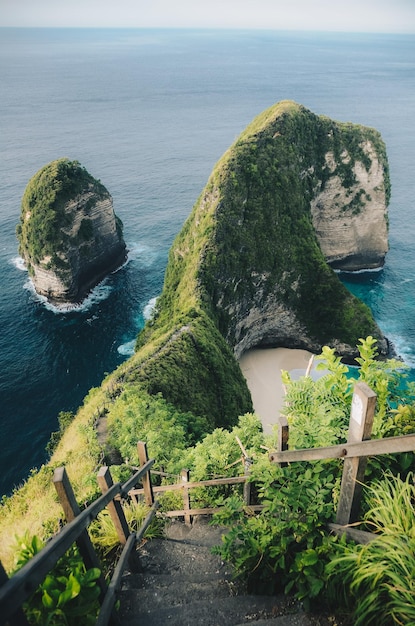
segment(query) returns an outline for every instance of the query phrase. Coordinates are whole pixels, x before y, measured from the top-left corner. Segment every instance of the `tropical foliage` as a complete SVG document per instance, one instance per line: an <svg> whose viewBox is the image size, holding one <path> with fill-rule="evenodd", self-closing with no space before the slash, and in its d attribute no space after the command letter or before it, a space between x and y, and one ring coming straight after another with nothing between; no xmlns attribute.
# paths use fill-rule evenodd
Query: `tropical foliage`
<svg viewBox="0 0 415 626"><path fill-rule="evenodd" d="M365 520L376 536L370 543L361 546L339 541L335 548L334 556L327 566L329 587L333 603L340 604L340 599L353 615L353 623L357 626L376 624L380 626L388 626L392 623L406 625L415 624L415 492L414 475L411 471L404 480L387 472L383 479L367 487L369 507Z"/></svg>
<svg viewBox="0 0 415 626"><path fill-rule="evenodd" d="M341 474L341 460L291 464L287 467L270 465L265 458L258 458L252 469L252 478L259 491L259 500L265 506L259 515L252 515L240 498L232 496L221 513L216 516L217 522L230 526L217 552L234 565L236 573L252 590L266 592L289 591L308 605L324 601L333 593L336 609L341 607L340 599L349 597L347 610L355 603L357 624L375 623L380 604L384 609L379 614L382 624L413 624L415 553L413 543L413 525L415 510L412 473L407 471L414 466L414 452L369 460L367 476L370 481L378 481L378 485L365 491L362 507L362 523L379 534L377 539L363 547L341 541L327 533L326 523L335 520L335 509L339 493ZM406 380L405 365L393 359L382 362L376 360L376 346L372 336L360 342L359 370L349 370L329 348L324 348L321 355L323 374L317 381L308 376L293 382L286 372L284 378L287 389L285 408L290 425L290 447L302 448L332 445L346 440L353 388L357 379L371 384L378 394L373 436L382 437L415 432L414 407L415 402L414 385ZM342 594L335 593L336 586L345 585Z"/></svg>
<svg viewBox="0 0 415 626"><path fill-rule="evenodd" d="M25 614L30 624L41 626L77 626L81 622L87 626L95 624L100 605L98 599L100 591L97 581L101 573L99 569L95 568L87 570L77 548L73 546L58 562L52 571L48 573L45 579L24 605ZM36 535L31 536L27 532L22 538L16 538L16 572L23 566L45 546Z"/></svg>

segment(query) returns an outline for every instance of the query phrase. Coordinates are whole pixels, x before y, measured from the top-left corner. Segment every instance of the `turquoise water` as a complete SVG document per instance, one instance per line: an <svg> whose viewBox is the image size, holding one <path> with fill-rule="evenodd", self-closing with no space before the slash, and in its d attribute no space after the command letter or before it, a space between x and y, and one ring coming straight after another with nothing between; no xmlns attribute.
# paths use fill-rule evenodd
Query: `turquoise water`
<svg viewBox="0 0 415 626"><path fill-rule="evenodd" d="M371 306L376 318L407 362L415 367L414 209L415 170L415 36L404 36L225 31L0 29L0 295L0 439L0 493L7 493L46 459L45 446L52 430L56 430L58 411L76 410L91 387L99 385L104 375L128 357L152 299L160 293L169 247L190 212L216 161L257 114L279 100L291 98L322 115L377 127L387 144L392 180L392 199L390 207L390 251L383 271L342 276L348 286ZM79 160L93 176L100 179L113 196L115 210L124 222L126 242L130 250L128 263L104 282L82 308L63 313L46 306L31 290L27 275L19 263L15 230L20 214L20 201L28 180L47 162L63 156Z"/></svg>

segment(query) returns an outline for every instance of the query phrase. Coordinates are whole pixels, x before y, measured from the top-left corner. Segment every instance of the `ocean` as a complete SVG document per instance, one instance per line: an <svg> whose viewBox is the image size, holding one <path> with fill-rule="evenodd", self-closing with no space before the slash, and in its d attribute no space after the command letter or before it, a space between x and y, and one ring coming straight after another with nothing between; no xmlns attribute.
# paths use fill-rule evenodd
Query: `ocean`
<svg viewBox="0 0 415 626"><path fill-rule="evenodd" d="M383 134L390 163L392 197L389 209L390 249L383 270L341 276L347 286L371 307L377 321L407 364L415 369L415 229L413 223L415 191L415 35L396 35L214 30L4 29L0 29L0 441L0 494L7 494L48 458L45 448L60 411L76 411L91 387L99 386L104 376L131 354L136 336L162 287L169 248L202 190L216 161L257 114L281 99L293 99L318 114L375 127ZM75 159L104 184L113 196L114 210L122 220L129 253L127 264L107 278L80 308L63 312L49 306L35 295L19 259L15 231L20 215L20 203L27 182L44 164L61 157Z"/></svg>

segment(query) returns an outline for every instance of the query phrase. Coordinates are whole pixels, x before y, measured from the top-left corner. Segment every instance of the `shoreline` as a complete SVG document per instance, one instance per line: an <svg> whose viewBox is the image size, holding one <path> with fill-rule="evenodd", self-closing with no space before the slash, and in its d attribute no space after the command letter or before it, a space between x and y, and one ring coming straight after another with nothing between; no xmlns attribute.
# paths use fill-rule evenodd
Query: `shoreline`
<svg viewBox="0 0 415 626"><path fill-rule="evenodd" d="M305 374L311 358L313 354L307 350L283 348L254 348L243 354L239 360L239 364L246 380L251 393L254 409L260 418L262 423L264 434L269 435L273 433L273 426L277 423L284 401L284 392L281 377L281 370L287 370L295 380Z"/></svg>

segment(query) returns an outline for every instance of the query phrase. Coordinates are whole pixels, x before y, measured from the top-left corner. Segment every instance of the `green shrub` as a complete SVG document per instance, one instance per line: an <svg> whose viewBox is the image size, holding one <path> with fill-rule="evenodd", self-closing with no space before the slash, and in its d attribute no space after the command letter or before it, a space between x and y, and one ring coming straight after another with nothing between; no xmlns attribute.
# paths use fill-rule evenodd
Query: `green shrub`
<svg viewBox="0 0 415 626"><path fill-rule="evenodd" d="M302 463L285 468L270 465L268 472L258 471L254 464L251 477L259 487L260 501L265 507L257 516L244 509L241 499L231 498L224 510L214 516L215 522L229 527L229 531L223 536L221 546L214 549L224 560L232 562L237 577L245 582L249 591L259 593L291 592L309 606L312 599L318 598L325 588L326 578L324 563L331 551L331 540L324 531L324 524L332 519L334 509L333 492L335 485L335 475L332 464L320 462L305 468Z"/></svg>
<svg viewBox="0 0 415 626"><path fill-rule="evenodd" d="M346 544L327 534L326 523L335 521L335 508L339 495L342 465L339 459L309 463L292 463L287 467L272 466L265 455L257 458L250 474L257 487L259 502L265 506L259 515L254 515L244 506L241 498L229 498L223 511L215 516L216 522L230 526L217 553L233 564L237 576L246 582L249 589L269 593L278 591L291 592L308 606L315 601L323 601L334 580L327 575L337 568L333 565L330 570L325 567L336 553L334 546ZM369 337L360 341L359 371L353 370L354 376L329 347L323 347L319 368L325 372L317 381L305 376L294 382L286 372L283 377L287 390L285 410L290 426L289 448L305 448L335 445L346 440L354 385L357 379L368 383L378 394L374 425L374 437L390 436L415 432L414 387L406 380L405 365L393 359L376 361L376 341ZM404 603L414 594L413 577L415 570L414 544L414 498L413 475L407 471L413 466L414 454L386 455L369 459L366 475L368 481L379 479L387 467L396 473L404 468L405 488L400 489L388 487L380 498L378 491L364 490L372 496L363 499L362 508L366 524L373 524L388 537L368 545L378 548L379 559L382 551L394 549L389 558L392 564L402 554L410 583L396 587L396 595L402 595ZM374 577L369 584L353 583L352 602L359 594L363 624L375 599L375 567L369 568L369 561L364 561ZM371 554L370 547L345 547L344 568L350 567L350 575L337 577L347 596L352 580L352 564L361 561L363 554ZM388 528L393 533L397 526L402 529L392 541ZM380 577L383 564L379 561L377 568ZM394 486L400 485L399 479L391 479ZM415 623L403 619L396 624ZM405 575L403 565L398 575Z"/></svg>
<svg viewBox="0 0 415 626"><path fill-rule="evenodd" d="M369 493L369 510L365 517L366 522L377 535L372 541L364 545L342 542L336 546L336 555L327 566L332 595L337 606L342 602L352 613L355 626L375 624L382 626L415 624L415 495L414 474L410 472L404 482L398 477L387 474L383 480L366 488Z"/></svg>
<svg viewBox="0 0 415 626"><path fill-rule="evenodd" d="M95 568L87 570L76 547L72 546L68 552L59 560L53 570L48 574L43 582L23 606L25 614L30 624L35 624L41 626L79 626L80 620L86 626L95 624L100 605L98 599L100 591L97 581L101 573L99 569ZM23 537L16 539L15 573L44 547L43 543L38 537L27 534Z"/></svg>

